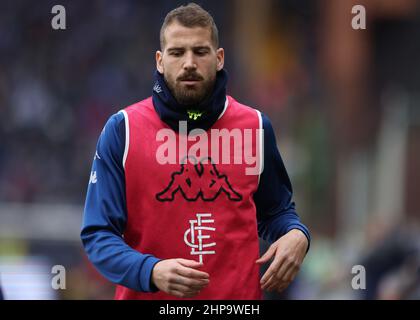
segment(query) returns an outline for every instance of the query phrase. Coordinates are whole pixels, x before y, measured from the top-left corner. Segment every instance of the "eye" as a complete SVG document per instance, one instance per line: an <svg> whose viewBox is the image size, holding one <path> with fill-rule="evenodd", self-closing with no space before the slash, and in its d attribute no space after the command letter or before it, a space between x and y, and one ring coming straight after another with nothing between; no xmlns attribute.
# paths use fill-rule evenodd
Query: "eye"
<svg viewBox="0 0 420 320"><path fill-rule="evenodd" d="M208 50L206 49L200 49L195 52L195 53L200 56L206 55L208 52Z"/></svg>
<svg viewBox="0 0 420 320"><path fill-rule="evenodd" d="M181 56L182 53L180 52L171 52L170 55L173 56L177 57Z"/></svg>

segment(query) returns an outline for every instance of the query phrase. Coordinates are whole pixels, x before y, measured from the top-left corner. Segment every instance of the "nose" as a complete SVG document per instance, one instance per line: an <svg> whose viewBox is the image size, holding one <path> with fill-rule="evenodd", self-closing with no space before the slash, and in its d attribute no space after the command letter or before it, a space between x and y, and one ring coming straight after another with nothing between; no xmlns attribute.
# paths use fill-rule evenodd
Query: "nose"
<svg viewBox="0 0 420 320"><path fill-rule="evenodd" d="M197 68L196 62L195 59L193 52L189 51L188 51L185 56L185 58L183 68L186 70L193 70Z"/></svg>

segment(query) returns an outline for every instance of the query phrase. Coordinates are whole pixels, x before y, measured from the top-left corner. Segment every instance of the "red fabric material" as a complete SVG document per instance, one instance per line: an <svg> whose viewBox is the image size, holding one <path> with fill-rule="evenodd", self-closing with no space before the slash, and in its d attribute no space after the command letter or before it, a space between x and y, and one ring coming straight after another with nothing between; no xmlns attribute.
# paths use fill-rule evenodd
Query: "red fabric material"
<svg viewBox="0 0 420 320"><path fill-rule="evenodd" d="M124 238L128 245L143 253L148 253L162 259L183 258L199 261L199 255L192 255L190 246L184 241L185 233L188 242L198 246L198 239L187 232L191 224L191 220L197 220L197 213L210 213L211 216L200 217L203 221L213 218L214 222L202 222L202 226L215 228L215 230L201 230L202 235L211 237L202 239L202 244L217 243L212 247L206 247L201 250L210 251L214 250L215 254L202 254L203 264L202 270L210 274L210 284L194 299L262 299L262 294L259 283L259 267L254 261L258 259L259 251L255 205L252 197L258 186L258 175L245 175L246 164L233 164L233 151L231 155L231 164L216 164L216 169L211 163L195 166L190 162L184 165L183 172L180 163L160 165L156 159L156 151L163 142L156 139L157 130L169 127L161 121L154 109L152 99L149 98L125 109L129 120L129 148L125 166L126 192L128 220ZM240 104L228 96L229 105L221 118L213 125L212 129L259 129L259 118L256 110ZM163 292L151 293L137 292L121 286L117 286L115 299L177 299ZM252 148L254 156L257 149L255 133ZM193 232L196 237L200 231L196 228ZM185 195L177 188L180 184ZM196 142L189 141L189 147ZM190 199L198 195L195 201ZM202 190L202 197L197 191ZM170 180L174 180L171 187Z"/></svg>

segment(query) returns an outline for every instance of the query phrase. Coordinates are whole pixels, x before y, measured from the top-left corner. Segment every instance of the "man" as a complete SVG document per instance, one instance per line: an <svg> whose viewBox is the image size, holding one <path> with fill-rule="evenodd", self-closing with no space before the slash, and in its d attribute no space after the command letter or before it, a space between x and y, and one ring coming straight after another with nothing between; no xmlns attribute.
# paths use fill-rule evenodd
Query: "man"
<svg viewBox="0 0 420 320"><path fill-rule="evenodd" d="M292 201L292 187L277 148L273 129L267 117L256 110L241 104L226 94L227 73L224 69L224 50L218 47L218 31L211 15L195 3L172 10L166 17L161 29L161 51L156 52L156 81L153 88L153 96L131 106L112 116L104 127L98 142L88 189L81 236L88 257L101 273L111 281L118 284L115 299L169 299L184 298L207 299L262 299L262 290L283 290L294 279L309 247L310 238L308 230L300 221ZM259 259L258 234L272 244L266 253ZM273 259L265 274L259 280L259 266ZM256 159L252 169L250 159Z"/></svg>

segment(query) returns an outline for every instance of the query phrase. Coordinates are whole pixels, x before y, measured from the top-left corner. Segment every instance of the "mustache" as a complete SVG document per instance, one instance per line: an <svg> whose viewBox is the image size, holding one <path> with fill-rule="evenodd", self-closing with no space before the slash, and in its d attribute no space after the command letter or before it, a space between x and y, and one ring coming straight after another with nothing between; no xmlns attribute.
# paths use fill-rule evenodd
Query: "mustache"
<svg viewBox="0 0 420 320"><path fill-rule="evenodd" d="M178 77L177 80L180 81L199 81L203 80L203 77L199 74L195 72L188 72L190 73L185 73Z"/></svg>

